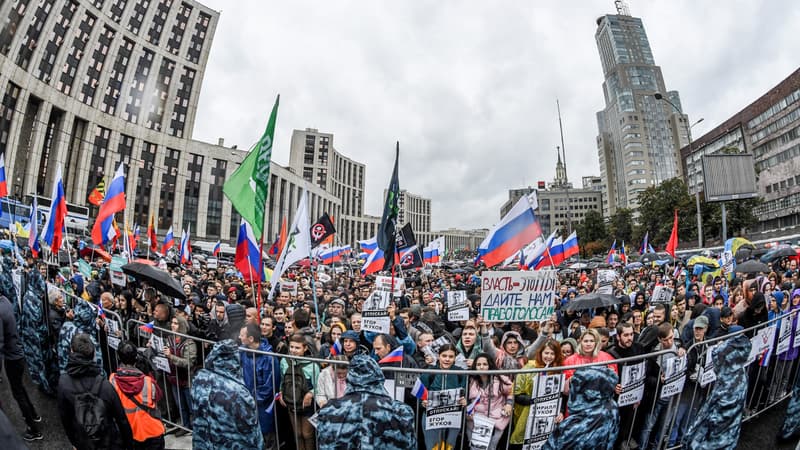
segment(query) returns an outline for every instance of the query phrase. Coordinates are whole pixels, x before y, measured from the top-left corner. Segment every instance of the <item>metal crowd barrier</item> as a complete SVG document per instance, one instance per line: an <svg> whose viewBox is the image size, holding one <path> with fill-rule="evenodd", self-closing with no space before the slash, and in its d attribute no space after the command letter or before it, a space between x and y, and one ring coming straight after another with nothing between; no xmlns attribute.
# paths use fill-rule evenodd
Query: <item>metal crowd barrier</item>
<svg viewBox="0 0 800 450"><path fill-rule="evenodd" d="M163 394L159 407L164 423L171 429L181 429L191 433L191 398L189 392L192 380L197 371L205 367L205 359L215 342L157 327L151 333L139 330L148 323L132 319L124 322L115 311L105 311L107 325L98 333L105 369L113 372L120 365L115 350L121 339L128 339L135 343L154 367L156 381ZM760 355L747 367L748 389L743 422L757 417L790 397L800 366L800 357L786 359L777 354L777 341L781 331L779 323L793 331L792 322L799 310L795 310L753 327L734 333L696 343L686 349L686 353L697 351L699 364L713 346L740 334L769 339L772 350L763 364ZM662 384L660 376L654 391L644 393L652 395L626 410L626 422L620 422L620 433L625 441L636 440L641 448L645 448L646 443L639 442L643 426L648 427L658 448L680 448L680 438L694 418L714 384L713 380L705 386L700 386L700 380L666 400L658 399ZM621 376L623 367L667 355L671 358L677 356L672 350L667 350L628 358L574 366L553 368L482 371L448 371L429 369L394 367L381 367L388 379L394 380L386 386L395 390L392 396L410 405L415 414L415 432L420 440L424 439L423 423L425 408L409 393L415 381L420 374L440 374L446 377L460 375L465 377L464 392L469 392L469 375L505 375L511 379L513 393L520 375L562 373L566 370L597 366L616 365ZM273 416L275 433L272 444L273 449L290 440L299 449L304 448L301 436L295 431L305 417L290 411L273 398L270 403L275 412ZM340 361L287 355L240 348L242 352L253 358L277 358L278 368L283 360L298 360L317 364L320 370L330 370L334 388L333 397L337 398L343 394L335 381L336 373L332 367L349 364L345 361ZM187 370L179 369L164 356L164 348L174 348L177 339L194 341L197 355ZM467 415L462 413L460 425L455 433L462 447L466 447L472 427L468 422ZM274 371L268 383L275 394L281 390L277 375ZM504 432L505 449L509 444L508 437L516 425L513 416ZM83 300L61 290L62 294L71 302ZM319 409L316 394L312 404L313 419ZM694 368L687 368L685 376L689 378ZM296 365L286 364L289 370L295 370ZM253 372L253 378L259 382L257 374ZM316 439L315 433L311 433L311 441ZM119 326L108 326L115 321Z"/></svg>

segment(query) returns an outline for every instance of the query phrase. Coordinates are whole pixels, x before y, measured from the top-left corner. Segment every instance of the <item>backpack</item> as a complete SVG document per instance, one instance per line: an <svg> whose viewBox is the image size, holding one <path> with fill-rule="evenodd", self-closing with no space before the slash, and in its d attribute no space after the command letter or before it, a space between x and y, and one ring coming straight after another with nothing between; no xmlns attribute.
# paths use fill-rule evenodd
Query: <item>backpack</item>
<svg viewBox="0 0 800 450"><path fill-rule="evenodd" d="M89 391L76 394L74 398L74 408L75 420L79 428L91 448L98 448L102 447L101 443L106 439L106 425L105 420L107 407L105 402L100 397L100 392L104 378L98 375Z"/></svg>
<svg viewBox="0 0 800 450"><path fill-rule="evenodd" d="M281 395L283 400L286 404L288 409L293 412L298 412L303 410L303 400L305 396L311 389L310 383L306 378L303 368L305 364L293 364L290 362L288 368L282 378L281 383Z"/></svg>

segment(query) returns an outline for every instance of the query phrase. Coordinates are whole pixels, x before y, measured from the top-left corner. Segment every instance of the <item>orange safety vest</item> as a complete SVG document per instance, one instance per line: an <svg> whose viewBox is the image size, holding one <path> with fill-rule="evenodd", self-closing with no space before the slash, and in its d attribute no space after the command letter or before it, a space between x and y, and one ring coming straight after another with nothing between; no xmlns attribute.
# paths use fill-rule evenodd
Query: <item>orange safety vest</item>
<svg viewBox="0 0 800 450"><path fill-rule="evenodd" d="M145 410L139 407L124 393L120 389L115 379L115 374L111 374L110 378L110 382L115 389L120 399L133 433L133 439L138 442L143 442L150 438L162 436L165 434L165 428L161 420L154 418ZM143 405L152 408L156 408L156 387L155 383L151 377L146 375L141 392L133 397Z"/></svg>

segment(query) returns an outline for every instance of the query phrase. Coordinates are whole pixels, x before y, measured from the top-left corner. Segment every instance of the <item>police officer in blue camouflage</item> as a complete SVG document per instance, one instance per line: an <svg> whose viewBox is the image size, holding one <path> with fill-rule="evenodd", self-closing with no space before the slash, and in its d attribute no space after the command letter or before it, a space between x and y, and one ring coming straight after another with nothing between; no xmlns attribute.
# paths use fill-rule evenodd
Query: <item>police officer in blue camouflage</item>
<svg viewBox="0 0 800 450"><path fill-rule="evenodd" d="M215 344L207 359L205 368L199 371L193 380L191 389L192 407L193 448L197 450L236 449L262 449L263 439L259 425L255 400L243 381L238 345L232 340L226 339Z"/></svg>
<svg viewBox="0 0 800 450"><path fill-rule="evenodd" d="M384 388L384 376L377 362L366 355L356 355L350 363L345 394L342 398L330 400L319 412L317 433L319 450L337 449L386 450L394 449L405 450L416 449L416 439L414 431L414 415L410 407L391 398Z"/></svg>
<svg viewBox="0 0 800 450"><path fill-rule="evenodd" d="M49 394L55 394L58 380L58 372L53 370L55 353L51 345L50 328L46 316L49 306L45 294L45 283L39 270L34 267L30 267L22 274L25 280L22 298L22 311L20 315L19 325L22 344L31 379L40 386L43 391Z"/></svg>
<svg viewBox="0 0 800 450"><path fill-rule="evenodd" d="M712 350L712 358L717 378L711 391L685 435L683 441L684 447L691 450L732 449L736 448L740 432L743 413L747 392L747 375L744 369L751 351L751 342L743 333L727 340ZM744 329L740 325L730 326L729 335Z"/></svg>
<svg viewBox="0 0 800 450"><path fill-rule="evenodd" d="M612 370L604 366L590 367L577 370L570 381L568 408L569 416L562 422L556 426L542 449L546 450L567 449L579 450L602 449L612 450L619 431L619 416L618 409L614 396L618 377Z"/></svg>
<svg viewBox="0 0 800 450"><path fill-rule="evenodd" d="M60 333L57 350L60 372L65 373L68 360L71 352L70 346L72 339L78 332L88 334L95 345L96 350L95 357L98 367L102 368L102 355L97 337L97 329L95 323L98 313L97 311L89 302L79 298L73 298L74 305L73 307L74 317L72 321L66 321L62 326Z"/></svg>

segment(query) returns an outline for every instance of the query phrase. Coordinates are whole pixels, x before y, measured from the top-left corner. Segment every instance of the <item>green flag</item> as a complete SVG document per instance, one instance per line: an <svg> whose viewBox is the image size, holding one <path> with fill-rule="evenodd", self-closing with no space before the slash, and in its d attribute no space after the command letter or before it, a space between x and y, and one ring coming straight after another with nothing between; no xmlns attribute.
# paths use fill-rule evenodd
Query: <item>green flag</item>
<svg viewBox="0 0 800 450"><path fill-rule="evenodd" d="M272 147L277 113L280 97L278 94L265 131L262 137L239 167L224 184L223 191L240 215L251 225L256 236L260 239L263 234L266 202L268 193Z"/></svg>

